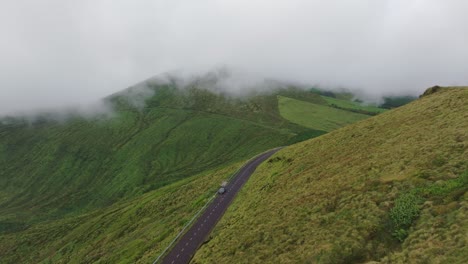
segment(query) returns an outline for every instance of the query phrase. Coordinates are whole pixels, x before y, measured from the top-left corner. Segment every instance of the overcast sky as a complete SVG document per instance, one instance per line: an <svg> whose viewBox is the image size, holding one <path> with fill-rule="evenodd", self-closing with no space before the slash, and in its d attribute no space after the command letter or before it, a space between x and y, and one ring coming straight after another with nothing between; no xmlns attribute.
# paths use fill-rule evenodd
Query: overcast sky
<svg viewBox="0 0 468 264"><path fill-rule="evenodd" d="M416 95L431 85L468 85L468 1L460 0L302 0L217 0L130 0L126 1L114 0L29 0L0 0L0 114L46 107L54 107L93 101L160 73L180 69L200 71L218 65L228 65L273 78L300 81L324 86L358 88L373 95L410 93Z"/></svg>

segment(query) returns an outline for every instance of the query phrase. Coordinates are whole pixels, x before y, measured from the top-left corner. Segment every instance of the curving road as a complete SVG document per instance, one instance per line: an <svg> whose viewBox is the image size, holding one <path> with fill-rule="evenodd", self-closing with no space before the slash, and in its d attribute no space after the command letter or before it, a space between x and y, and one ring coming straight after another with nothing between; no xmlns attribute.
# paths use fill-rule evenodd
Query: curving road
<svg viewBox="0 0 468 264"><path fill-rule="evenodd" d="M199 247L203 243L224 213L234 198L237 193L255 170L257 166L276 152L282 148L277 148L259 155L244 165L232 179L226 187L227 191L226 194L218 195L188 231L184 234L167 255L163 259L162 263L169 264L189 263Z"/></svg>

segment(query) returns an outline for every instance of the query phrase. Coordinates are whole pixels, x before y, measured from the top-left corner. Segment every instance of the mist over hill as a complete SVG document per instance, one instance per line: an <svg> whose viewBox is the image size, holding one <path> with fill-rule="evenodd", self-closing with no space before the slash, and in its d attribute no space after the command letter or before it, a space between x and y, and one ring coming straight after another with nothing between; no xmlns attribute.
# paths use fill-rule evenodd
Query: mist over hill
<svg viewBox="0 0 468 264"><path fill-rule="evenodd" d="M247 99L256 95L265 95L275 93L282 89L292 88L307 91L314 91L319 94L335 96L333 93L346 94L348 100L354 100L373 105L386 105L390 108L401 105L415 99L417 95L408 95L404 93L400 96L383 97L375 98L361 90L352 90L341 87L337 88L323 87L295 81L280 80L250 73L239 69L225 66L215 68L210 71L176 71L168 72L157 75L135 84L123 90L94 101L86 103L52 108L43 108L26 110L7 114L0 114L0 123L8 123L21 121L27 123L33 123L38 121L51 120L61 122L78 117L88 119L115 117L116 111L112 98L123 97L132 106L138 109L145 108L147 100L156 94L158 86L169 85L183 91L196 87L228 98ZM387 102L401 97L408 98L402 104L392 104Z"/></svg>
<svg viewBox="0 0 468 264"><path fill-rule="evenodd" d="M435 85L462 85L468 81L465 68L467 57L467 19L463 11L467 9L467 2L454 0L446 1L429 0L423 1L381 1L367 0L345 3L339 0L321 1L292 0L286 1L218 1L214 0L188 1L115 2L99 1L69 2L50 0L47 5L30 1L12 1L2 3L0 10L0 29L5 40L0 48L0 114L88 103L120 90L155 74L181 69L194 72L207 71L218 65L227 65L279 80L289 80L330 88L342 87L363 90L373 101L386 95L421 94L425 88Z"/></svg>

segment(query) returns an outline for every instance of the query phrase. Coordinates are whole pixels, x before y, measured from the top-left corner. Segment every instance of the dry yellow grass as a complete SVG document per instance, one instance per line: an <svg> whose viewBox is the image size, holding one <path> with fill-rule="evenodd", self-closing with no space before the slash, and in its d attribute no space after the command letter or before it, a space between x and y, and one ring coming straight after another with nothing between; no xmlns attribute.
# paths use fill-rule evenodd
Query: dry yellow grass
<svg viewBox="0 0 468 264"><path fill-rule="evenodd" d="M468 257L467 236L468 228L466 183L447 190L440 194L433 190L438 186L448 186L468 171L468 88L445 88L405 106L332 132L323 136L285 148L260 166L240 193L216 228L209 242L203 245L194 258L193 263L359 263L373 261L388 263L463 263ZM421 190L420 215L408 230L409 236L401 243L393 236L389 212L400 195Z"/></svg>

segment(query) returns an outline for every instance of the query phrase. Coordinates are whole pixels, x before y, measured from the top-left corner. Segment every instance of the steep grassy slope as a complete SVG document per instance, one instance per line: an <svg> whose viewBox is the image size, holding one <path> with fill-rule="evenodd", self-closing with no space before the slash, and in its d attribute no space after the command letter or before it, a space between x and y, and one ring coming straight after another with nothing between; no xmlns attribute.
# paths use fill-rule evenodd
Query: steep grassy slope
<svg viewBox="0 0 468 264"><path fill-rule="evenodd" d="M203 245L194 258L194 263L358 263L370 261L379 261L383 263L465 263L468 258L468 146L468 88L448 88L424 97L410 104L332 132L318 138L293 145L282 150L260 166L240 193L216 228L209 242Z"/></svg>
<svg viewBox="0 0 468 264"><path fill-rule="evenodd" d="M281 116L297 124L317 130L330 131L369 117L368 115L352 112L314 103L311 103L283 96L278 96L278 103Z"/></svg>

